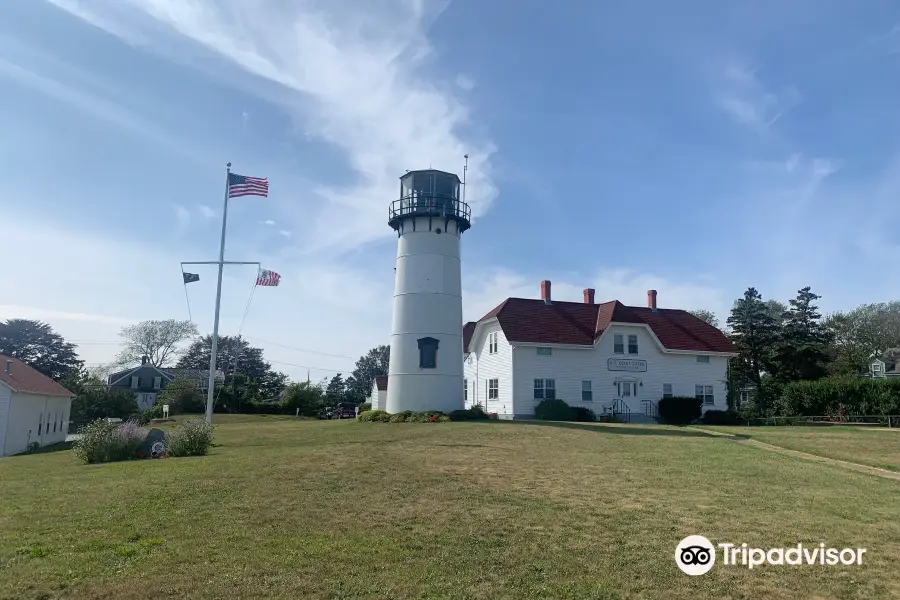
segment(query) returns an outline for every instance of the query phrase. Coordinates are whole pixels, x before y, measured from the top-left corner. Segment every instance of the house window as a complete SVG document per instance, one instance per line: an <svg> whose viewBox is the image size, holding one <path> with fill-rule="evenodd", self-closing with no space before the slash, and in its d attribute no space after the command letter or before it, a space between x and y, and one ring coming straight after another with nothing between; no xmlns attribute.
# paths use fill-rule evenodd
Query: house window
<svg viewBox="0 0 900 600"><path fill-rule="evenodd" d="M161 377L154 377L153 382L153 388L157 390L161 388Z"/></svg>
<svg viewBox="0 0 900 600"><path fill-rule="evenodd" d="M420 362L419 367L425 369L432 369L436 368L436 364L439 340L429 337L428 337L418 339L418 345L420 356Z"/></svg>
<svg viewBox="0 0 900 600"><path fill-rule="evenodd" d="M54 413L53 426L53 432L55 433L57 430L57 415L58 414Z"/></svg>
<svg viewBox="0 0 900 600"><path fill-rule="evenodd" d="M624 354L624 343L622 334L614 334L614 354Z"/></svg>
<svg viewBox="0 0 900 600"><path fill-rule="evenodd" d="M663 389L662 398L670 398L674 396L673 391L673 385L669 383L663 383Z"/></svg>
<svg viewBox="0 0 900 600"><path fill-rule="evenodd" d="M582 402L592 402L592 382L589 380L582 380Z"/></svg>
<svg viewBox="0 0 900 600"><path fill-rule="evenodd" d="M739 398L740 406L745 406L749 405L750 401L750 390L741 390Z"/></svg>
<svg viewBox="0 0 900 600"><path fill-rule="evenodd" d="M490 379L487 383L488 399L497 399L499 396L499 379Z"/></svg>
<svg viewBox="0 0 900 600"><path fill-rule="evenodd" d="M636 334L628 335L628 354L638 354L638 338Z"/></svg>
<svg viewBox="0 0 900 600"><path fill-rule="evenodd" d="M40 436L42 431L43 421L43 413L41 413L39 419L38 435Z"/></svg>
<svg viewBox="0 0 900 600"><path fill-rule="evenodd" d="M707 355L698 355L696 358L696 362L699 363L709 363L711 358Z"/></svg>
<svg viewBox="0 0 900 600"><path fill-rule="evenodd" d="M555 379L534 379L534 399L556 399L555 390Z"/></svg>
<svg viewBox="0 0 900 600"><path fill-rule="evenodd" d="M467 379L464 378L464 400L467 401L468 399L468 384Z"/></svg>
<svg viewBox="0 0 900 600"><path fill-rule="evenodd" d="M880 376L882 372L882 367L881 363L876 362L871 365L873 376Z"/></svg>
<svg viewBox="0 0 900 600"><path fill-rule="evenodd" d="M496 354L498 350L498 332L492 332L488 334L488 354Z"/></svg>
<svg viewBox="0 0 900 600"><path fill-rule="evenodd" d="M131 379L131 388L135 389L139 387L140 383L140 378L136 376L132 376Z"/></svg>
<svg viewBox="0 0 900 600"><path fill-rule="evenodd" d="M709 385L695 385L695 397L702 400L704 404L710 405L714 404L714 390L713 386Z"/></svg>
<svg viewBox="0 0 900 600"><path fill-rule="evenodd" d="M552 354L552 348L548 347L538 347L536 350L538 356L551 356Z"/></svg>

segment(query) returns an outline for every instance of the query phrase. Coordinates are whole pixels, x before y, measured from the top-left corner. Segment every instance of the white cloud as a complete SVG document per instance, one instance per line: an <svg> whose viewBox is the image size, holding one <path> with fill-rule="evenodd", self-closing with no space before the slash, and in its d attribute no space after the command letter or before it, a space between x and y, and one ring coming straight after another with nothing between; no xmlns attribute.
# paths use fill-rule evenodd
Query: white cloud
<svg viewBox="0 0 900 600"><path fill-rule="evenodd" d="M179 231L182 231L189 227L191 222L191 212L184 206L176 204L174 207L176 222L177 227Z"/></svg>
<svg viewBox="0 0 900 600"><path fill-rule="evenodd" d="M165 134L160 129L130 110L100 94L88 91L84 88L90 79L80 76L76 70L56 62L53 69L63 72L67 72L68 76L78 80L78 87L56 78L0 57L0 77L5 77L24 87L37 91L85 114L109 124L131 134L154 143L179 156L193 160L197 158L186 145ZM99 87L95 80L94 87L112 88L107 82L102 82Z"/></svg>
<svg viewBox="0 0 900 600"><path fill-rule="evenodd" d="M215 218L217 216L217 212L212 208L207 205L201 205L197 208L202 217L209 219Z"/></svg>
<svg viewBox="0 0 900 600"><path fill-rule="evenodd" d="M289 238L292 236L292 232L287 230L279 230L278 233L283 236L287 238Z"/></svg>
<svg viewBox="0 0 900 600"><path fill-rule="evenodd" d="M250 89L278 101L301 122L309 136L343 149L349 166L357 173L353 183L342 185L321 185L311 190L322 205L311 223L306 213L295 225L310 232L304 238L308 250L347 249L391 235L382 218L386 204L397 195L397 177L405 171L433 164L435 168L460 172L464 154L469 153L469 201L476 217L486 212L497 193L491 178L490 158L495 148L491 141L461 137L460 128L470 119L465 106L428 77L424 62L433 50L425 35L430 22L445 7L445 2L420 0L388 0L374 4L364 0L334 3L261 1L250 4L243 1L124 0L92 7L92 14L85 17L85 6L52 0L58 6L132 42L179 61L181 57L172 52L165 36L188 39L225 59L244 72L282 88L278 94L259 84ZM321 226L339 219L344 225L338 230ZM141 25L135 37L134 26Z"/></svg>
<svg viewBox="0 0 900 600"><path fill-rule="evenodd" d="M269 226L273 226L277 223L273 220L269 219L270 220L258 221L259 224L261 224Z"/></svg>
<svg viewBox="0 0 900 600"><path fill-rule="evenodd" d="M462 89L466 91L471 91L476 85L474 80L471 76L462 73L457 75L456 80L456 84Z"/></svg>
<svg viewBox="0 0 900 600"><path fill-rule="evenodd" d="M732 63L727 65L715 85L714 92L714 100L719 108L740 124L751 128L763 133L803 101L800 92L793 86L788 86L779 92L773 92L764 85L757 76L757 72L738 63Z"/></svg>

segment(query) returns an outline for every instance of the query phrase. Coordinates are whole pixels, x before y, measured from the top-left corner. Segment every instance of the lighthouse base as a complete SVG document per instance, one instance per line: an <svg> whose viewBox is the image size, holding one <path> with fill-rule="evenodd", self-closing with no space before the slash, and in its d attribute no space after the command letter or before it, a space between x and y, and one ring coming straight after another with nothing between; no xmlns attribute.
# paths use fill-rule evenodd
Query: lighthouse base
<svg viewBox="0 0 900 600"><path fill-rule="evenodd" d="M386 411L392 414L407 411L419 412L432 411L438 411L447 413L464 408L464 395L463 380L462 376L427 374L389 374L386 404Z"/></svg>

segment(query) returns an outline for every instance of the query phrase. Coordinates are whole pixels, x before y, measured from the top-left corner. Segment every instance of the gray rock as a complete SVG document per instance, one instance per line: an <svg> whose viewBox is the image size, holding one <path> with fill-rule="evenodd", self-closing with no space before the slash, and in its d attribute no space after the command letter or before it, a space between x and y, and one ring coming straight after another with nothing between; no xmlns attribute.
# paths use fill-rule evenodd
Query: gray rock
<svg viewBox="0 0 900 600"><path fill-rule="evenodd" d="M145 439L139 447L136 454L141 458L160 458L165 456L165 432L156 428L151 428Z"/></svg>

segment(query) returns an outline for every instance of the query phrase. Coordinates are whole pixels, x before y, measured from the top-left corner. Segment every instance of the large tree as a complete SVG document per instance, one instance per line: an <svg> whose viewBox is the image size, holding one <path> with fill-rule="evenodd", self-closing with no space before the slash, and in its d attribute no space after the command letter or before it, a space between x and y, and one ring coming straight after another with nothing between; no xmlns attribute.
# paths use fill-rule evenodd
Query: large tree
<svg viewBox="0 0 900 600"><path fill-rule="evenodd" d="M173 319L166 320L149 320L125 327L121 331L119 335L125 340L125 348L118 354L117 361L120 365L128 365L142 362L142 357L147 356L151 364L158 367L166 367L179 353L179 344L197 335L197 327L190 321L181 321Z"/></svg>
<svg viewBox="0 0 900 600"><path fill-rule="evenodd" d="M719 323L718 319L715 314L711 311L704 309L697 309L688 311L693 315L714 327L719 328Z"/></svg>
<svg viewBox="0 0 900 600"><path fill-rule="evenodd" d="M390 347L386 345L379 345L369 351L356 362L355 368L347 381L348 390L359 402L370 395L373 383L376 377L388 375Z"/></svg>
<svg viewBox="0 0 900 600"><path fill-rule="evenodd" d="M779 336L778 324L773 314L772 307L766 304L756 289L752 287L745 292L744 296L735 302L727 322L731 332L730 337L740 353L733 363L735 368L757 387L757 407L763 411L769 403L763 392L762 378L765 373L774 375L775 365L772 361Z"/></svg>
<svg viewBox="0 0 900 600"><path fill-rule="evenodd" d="M833 337L832 352L834 373L857 374L866 367L873 358L883 356L888 350L900 346L900 300L887 303L864 304L848 312L838 312L831 315L826 319L825 324Z"/></svg>
<svg viewBox="0 0 900 600"><path fill-rule="evenodd" d="M323 391L321 387L309 384L308 382L290 384L284 391L284 396L281 402L283 409L290 414L294 414L299 408L299 414L305 416L315 416L321 409L323 405L324 397Z"/></svg>
<svg viewBox="0 0 900 600"><path fill-rule="evenodd" d="M344 402L346 398L346 384L340 372L331 378L325 390L325 399L329 405L334 405L341 402Z"/></svg>
<svg viewBox="0 0 900 600"><path fill-rule="evenodd" d="M828 346L831 336L822 322L822 317L815 302L821 297L811 292L811 288L808 286L798 291L796 299L790 300L790 309L784 313L784 323L780 333L778 346L774 359L778 366L778 378L785 383L798 380L816 380L826 375L829 358Z"/></svg>
<svg viewBox="0 0 900 600"><path fill-rule="evenodd" d="M20 360L51 378L59 380L79 372L83 365L76 352L74 344L68 342L47 324L39 321L22 319L10 319L4 323L0 322L0 353Z"/></svg>

